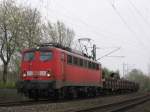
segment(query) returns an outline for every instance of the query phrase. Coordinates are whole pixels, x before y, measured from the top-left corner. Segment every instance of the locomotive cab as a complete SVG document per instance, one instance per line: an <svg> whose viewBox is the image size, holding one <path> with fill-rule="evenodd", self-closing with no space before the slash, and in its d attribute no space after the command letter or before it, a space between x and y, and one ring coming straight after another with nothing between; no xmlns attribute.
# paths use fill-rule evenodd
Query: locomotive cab
<svg viewBox="0 0 150 112"><path fill-rule="evenodd" d="M52 66L53 61L52 58L53 58L53 54L52 51L48 50L40 50L36 51L27 51L23 52L22 65L21 76L23 80L48 80L53 78L52 73L53 64Z"/></svg>
<svg viewBox="0 0 150 112"><path fill-rule="evenodd" d="M29 96L30 98L34 98L42 96L46 96L47 97L48 95L52 95L53 90L50 89L55 87L55 75L57 71L58 70L54 70L59 67L55 67L58 65L56 60L57 56L56 56L57 54L55 50L48 48L39 48L37 49L29 49L22 52L22 56L21 69L20 78L21 80L17 82L17 86L18 92L25 94L25 96ZM47 93L46 93L43 91L47 91ZM44 93L44 95L42 94Z"/></svg>

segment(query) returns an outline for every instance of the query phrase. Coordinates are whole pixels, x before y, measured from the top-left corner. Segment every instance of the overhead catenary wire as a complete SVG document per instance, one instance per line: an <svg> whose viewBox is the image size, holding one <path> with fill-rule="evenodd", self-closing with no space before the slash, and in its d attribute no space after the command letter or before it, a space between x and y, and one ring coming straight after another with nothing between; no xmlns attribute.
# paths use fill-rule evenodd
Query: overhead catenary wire
<svg viewBox="0 0 150 112"><path fill-rule="evenodd" d="M82 19L77 20L84 25L86 26L90 26L88 27L87 28L91 30L92 34L94 34L94 35L99 37L101 35L103 37L109 37L105 35L104 35L101 30L100 32L98 31L97 30L97 29L92 28L94 27L89 27L91 26L83 21L82 20ZM117 11L120 17L121 18L122 18L123 23L127 26L130 31L131 33L132 31L132 34L137 38L135 39L139 41L138 42L142 45L143 45L145 44L141 41L143 40L140 40L138 36L134 30L130 27L124 18L124 17L121 16L123 15L119 14L119 11ZM45 5L44 4L45 0L42 0L42 6L43 4L46 11L47 8L47 13L45 16L48 21L48 17L51 12L48 10L49 8L48 6L48 2L46 3L47 5ZM73 25L77 25L73 23L75 22L74 21L78 19L74 18L72 19L68 19L74 22L72 22ZM62 14L64 18L65 15L67 18L72 18L65 13ZM115 3L115 0L112 2ZM113 6L114 8L116 7L114 6ZM25 0L28 1L30 0ZM42 7L41 5L40 8ZM112 6L112 3L111 4ZM39 8L39 5L38 6ZM66 11L66 8L65 9ZM54 13L54 10L53 11Z"/></svg>
<svg viewBox="0 0 150 112"><path fill-rule="evenodd" d="M141 46L142 47L142 49L144 48L145 50L147 48L141 39L139 37L134 30L132 30L132 28L128 24L122 15L121 15L121 13L117 10L116 6L107 0L108 2L111 6L115 12L121 20L123 23L133 36L133 37L135 37L135 38L138 42L140 47ZM142 45L142 46L141 45Z"/></svg>
<svg viewBox="0 0 150 112"><path fill-rule="evenodd" d="M90 25L81 19L82 18L71 17L67 14L61 11L61 14L60 12L58 13L62 15L62 16L67 18L67 23L68 21L68 20L73 22L68 22L71 23L74 27L74 25L80 28L81 28L81 25L82 24L82 25L87 26L86 29L87 30L88 28L88 32L92 32L91 33L90 35L92 35L91 34L95 36L92 36L93 37L103 37L101 38L105 37L109 39L113 37L116 37L114 36L108 36L109 33L108 32L106 36L106 32L105 34L104 31L103 31L98 28L97 28L92 25ZM42 9L42 4L44 9L45 9L46 13L46 15L44 17L47 21L49 17L52 12L55 16L54 12L55 14L56 10L54 10L49 7L47 6L49 5L45 5L46 0L41 0L43 1L39 1L41 2L38 6L39 9ZM82 37L82 35L78 35L80 34L76 35L78 37ZM67 11L66 8L63 8L63 9ZM78 21L76 25L75 22L75 21ZM58 17L58 14L56 14L56 17ZM86 36L89 37L92 37L91 36ZM83 28L82 28L82 29L86 30ZM70 19L68 19L69 17ZM81 23L80 25L79 23L80 23ZM98 31L99 30L101 31Z"/></svg>
<svg viewBox="0 0 150 112"><path fill-rule="evenodd" d="M112 39L113 36L111 35L116 35L113 37L118 36L120 35L116 34L115 34L109 31L107 30L109 29L105 30L104 30L101 28L87 23L85 20L81 19L81 17L77 16L77 15L73 17L68 15L68 13L73 13L69 11L71 10L69 10L65 7L61 5L62 4L55 2L58 4L56 5L60 5L58 6L63 8L63 13L61 10L61 14L62 14L68 18L68 17L73 20L76 21L77 21L85 26L88 26L86 28L90 29L92 32L93 33L99 34L97 35L99 36L100 35L104 37L110 38L111 37Z"/></svg>
<svg viewBox="0 0 150 112"><path fill-rule="evenodd" d="M60 15L63 15L63 17L67 17L67 22L69 22L71 26L72 25L72 26L76 26L77 28L83 29L89 32L91 32L90 36L89 35L88 36L87 35L86 36L84 34L76 34L75 36L77 37L80 37L80 38L87 37L87 38L90 38L90 37L102 37L102 38L108 38L109 39L110 37L105 35L105 34L103 34L102 32L99 32L97 30L92 29L91 27L86 27L86 29L81 27L81 24L78 23L74 24L75 23L75 20L70 18L71 17L64 14L64 13L59 13ZM69 17L70 19L68 19ZM54 13L52 12L54 14ZM92 36L91 35L92 34ZM51 9L52 10L52 9ZM54 11L54 10L53 11ZM56 11L55 11L56 12ZM56 15L57 16L57 15Z"/></svg>
<svg viewBox="0 0 150 112"><path fill-rule="evenodd" d="M70 19L70 21L73 21L69 23L73 23L71 24L79 27L81 28L82 27L80 25L82 24L85 26L87 26L89 27L86 27L90 33L91 31L92 33L93 34L99 37L101 34L102 37L109 38L109 36L107 36L100 31L98 31L90 27L87 25L89 24L86 24L80 21L81 24L79 25L79 24L78 22L78 26L77 24L74 24L76 20L76 19L73 18L69 16L62 12L60 13L59 11L59 14L63 15L63 17L71 18ZM54 11L54 10L53 9L53 11ZM56 11L55 10L55 12L56 12Z"/></svg>
<svg viewBox="0 0 150 112"><path fill-rule="evenodd" d="M141 18L142 22L146 23L144 24L147 25L150 29L150 24L148 20L146 19L142 13L131 0L128 0L128 1L131 6L139 16ZM142 31L142 27L141 26L137 21L138 26L139 24L140 26L139 26ZM150 39L149 38L149 34L148 36L146 36L149 41ZM144 29L144 31L145 31L145 30ZM149 31L148 30L148 32L149 32Z"/></svg>
<svg viewBox="0 0 150 112"><path fill-rule="evenodd" d="M134 38L135 36L135 38L141 47L141 44L143 48L143 45L146 49L146 47L143 42L139 37L135 31L130 27L124 18L120 13L120 12L116 10L118 14L116 15L119 15L121 19L126 26L133 36ZM97 34L99 35L97 36L102 35L104 37L109 37L107 36L102 34L102 32L97 32L97 30L93 29L95 27L90 26L89 25L89 23L88 25L85 21L81 21L83 20L78 18L79 22L80 22L86 26L88 26L87 28L89 29L89 28L93 30L90 30L94 33L95 32ZM63 14L63 15L68 17L68 14L64 13ZM115 0L113 0L113 4L112 2L111 5L116 3L115 2ZM65 7L62 8L67 11ZM73 20L78 20L75 18L73 18ZM115 5L113 6L115 9ZM61 13L62 13L62 12L61 11ZM74 24L73 23L73 25L74 25ZM112 37L113 37L113 36L112 35Z"/></svg>
<svg viewBox="0 0 150 112"><path fill-rule="evenodd" d="M141 18L142 20L143 18L143 20L148 27L150 28L150 23L149 22L144 16L141 12L135 5L131 0L128 0L128 1L134 9L136 12Z"/></svg>
<svg viewBox="0 0 150 112"><path fill-rule="evenodd" d="M97 59L97 61L102 59L102 58L106 57L115 52L121 49L121 47L119 47L110 52Z"/></svg>
<svg viewBox="0 0 150 112"><path fill-rule="evenodd" d="M89 27L86 28L88 29L88 32L92 32L92 34L94 35L94 37L100 37L100 34L102 37L108 37L101 33L94 30L91 30ZM80 29L84 29L84 28L81 28L81 26L79 25L79 23L76 24L74 24L74 21L72 19L67 19L67 22L69 22L69 24L73 26L79 27ZM82 37L82 38L85 37L84 35L76 34L75 36L77 36L77 37ZM58 13L64 17L64 16L68 18L70 18L69 16L65 15L63 13ZM53 12L50 13L53 13L53 15L55 15L56 18L57 18L57 14L54 13L54 10L51 9L51 11L53 11ZM89 36L85 36L89 38ZM56 12L56 11L55 11ZM60 20L60 19L59 19ZM62 20L61 20L62 21ZM93 37L93 36L92 37Z"/></svg>
<svg viewBox="0 0 150 112"><path fill-rule="evenodd" d="M50 13L49 14L50 10L52 14L53 12L53 14L57 19L58 13L60 14L58 15L62 15L64 17L71 18L71 17L61 12L61 13L56 11L57 10L54 10L48 7L49 6L45 7L46 6L43 7L47 13L47 17L46 15L45 18L48 22L49 21L48 18L48 16L51 16L49 15ZM67 22L68 22L74 26L74 25L81 28L81 26L77 24L74 24L74 23L73 19L69 19L69 22L67 18ZM97 33L94 29L93 32L95 31L96 32L92 34L94 34L97 38L98 35L95 34L96 33L100 35L104 37L108 37L103 34L99 32L98 31ZM80 35L78 35L78 37L83 37ZM42 4L44 4L43 1ZM54 13L57 12L57 14ZM52 4L52 3L51 2L51 4ZM60 21L60 18L59 19ZM61 21L62 21L62 20L61 19ZM71 23L71 21L72 21L72 22ZM88 26L88 28L89 28L89 27Z"/></svg>
<svg viewBox="0 0 150 112"><path fill-rule="evenodd" d="M128 10L130 10L130 13L131 13L132 17L134 18L134 21L136 23L137 26L140 26L138 27L139 28L139 31L142 31L142 30L145 32L145 30L143 30L142 25L143 22L140 24L140 22L138 21L138 19L136 19L137 18L137 16L140 16L136 14L132 6L131 6L130 2L129 5L128 5L129 7L128 7ZM134 17L133 16L134 16Z"/></svg>
<svg viewBox="0 0 150 112"><path fill-rule="evenodd" d="M90 28L90 31L92 29L92 33L97 34L99 34L96 36L102 35L103 37L107 37L105 35L101 34L100 33L102 32L98 32L94 29L93 28L92 26L91 28L87 23L86 25L84 21L83 23L81 19L81 21L78 19L70 17L69 15L63 12L61 12L61 15L63 15L63 17L67 17L67 19L70 18L69 20L73 21L73 23L71 24L75 25L77 24L74 24L74 20L75 22L76 20L83 24L83 25L88 26L90 27L87 27L89 29ZM130 27L126 21L125 19L124 21L124 17L123 19L122 15L119 14L122 19L124 22L124 24L126 24L128 28L128 30L133 34L131 35L136 36L136 39L140 46L142 45L145 46L144 44L139 38L135 31L131 28ZM63 8L64 10L67 8ZM81 37L83 36L79 36L77 37ZM115 4L115 1L114 2ZM54 13L54 10L53 11ZM56 11L55 10L55 12L56 12ZM59 11L59 13L60 13L60 12Z"/></svg>

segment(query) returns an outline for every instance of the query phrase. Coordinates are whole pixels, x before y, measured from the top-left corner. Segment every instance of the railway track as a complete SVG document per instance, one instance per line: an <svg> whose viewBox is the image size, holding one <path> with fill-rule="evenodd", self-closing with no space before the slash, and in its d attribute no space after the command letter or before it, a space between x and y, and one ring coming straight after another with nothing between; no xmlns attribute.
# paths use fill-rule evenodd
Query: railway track
<svg viewBox="0 0 150 112"><path fill-rule="evenodd" d="M20 101L12 102L8 102L0 103L0 107L7 107L20 106L24 106L33 105L44 104L49 103L53 103L53 101L47 100L33 101L35 100L29 100L27 101Z"/></svg>
<svg viewBox="0 0 150 112"><path fill-rule="evenodd" d="M123 112L128 110L136 106L146 102L150 100L150 95L145 95L147 96L143 96L130 99L122 101L115 103L106 104L99 106L89 108L77 110L68 110L64 112L101 112L99 111L104 112Z"/></svg>
<svg viewBox="0 0 150 112"><path fill-rule="evenodd" d="M16 99L14 99L11 101L0 102L0 107L6 107L17 106L32 105L42 104L51 103L57 103L66 102L70 102L84 100L93 99L97 99L95 98L77 98L79 99L68 100L70 99L66 100L68 99L64 100L42 100L36 101L32 100L18 101L13 101ZM104 95L99 97L97 98L105 97L109 97L106 95ZM116 95L108 95L111 96L118 96ZM0 98L0 99L4 100L6 100L2 98L4 97ZM123 95L125 95L124 93Z"/></svg>
<svg viewBox="0 0 150 112"><path fill-rule="evenodd" d="M20 106L28 104L29 105L35 102L31 101L18 101L16 102L8 102L0 103L0 107L4 107L15 106Z"/></svg>
<svg viewBox="0 0 150 112"><path fill-rule="evenodd" d="M150 100L150 96L148 95L143 95L141 96L135 97L129 100L129 99L127 100L126 98L126 100L115 103L112 103L108 104L108 103L104 105L99 106L97 105L96 107L88 108L85 107L83 110L83 108L79 110L78 108L67 109L67 108L62 111L65 112L100 112L98 111L105 112L122 112L128 109L133 107L134 106L141 104L149 100ZM42 100L38 101L28 100L29 101L24 101L12 102L8 102L0 103L0 107L6 107L21 106L30 106L34 105L47 104L53 104L51 105L58 103L59 106L59 103L66 102L72 102L76 101L75 102L79 100L69 101L71 100L67 101L58 101ZM79 101L81 100L80 98ZM83 98L82 100L84 100ZM79 105L80 107L80 104Z"/></svg>
<svg viewBox="0 0 150 112"><path fill-rule="evenodd" d="M68 100L70 99L58 100L51 100L53 99L49 100L45 99L36 101L34 100L19 101L14 101L4 102L0 102L0 107L6 107L21 106L27 106L34 105L43 104L47 104L52 103L50 104L54 103L58 103L69 102L75 102L73 101L77 102L75 101L88 100L85 98L78 98L80 99L76 99ZM93 98L89 98L87 99L91 99ZM94 97L93 99L95 99Z"/></svg>

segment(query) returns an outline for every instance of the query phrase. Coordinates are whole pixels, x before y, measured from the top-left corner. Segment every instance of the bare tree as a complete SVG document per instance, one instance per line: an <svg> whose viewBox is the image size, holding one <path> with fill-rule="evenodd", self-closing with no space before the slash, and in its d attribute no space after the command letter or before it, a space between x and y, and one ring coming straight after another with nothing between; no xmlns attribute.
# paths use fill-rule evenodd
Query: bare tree
<svg viewBox="0 0 150 112"><path fill-rule="evenodd" d="M3 64L3 82L6 83L7 79L8 66L10 62L11 59L17 51L17 49L23 48L24 46L29 47L31 47L35 41L40 40L37 35L39 34L40 30L39 24L40 20L40 18L39 13L35 10L30 9L28 8L16 6L15 2L12 0L5 0L1 2L0 7L0 59L2 60Z"/></svg>
<svg viewBox="0 0 150 112"><path fill-rule="evenodd" d="M20 35L22 39L24 47L26 47L30 48L35 46L35 43L38 43L40 41L41 35L41 20L40 13L36 10L38 9L24 8L23 12L22 13L22 22L21 26L22 30L21 35Z"/></svg>
<svg viewBox="0 0 150 112"><path fill-rule="evenodd" d="M53 24L49 22L48 23L45 27L44 25L44 33L47 41L48 40L50 42L62 44L60 45L67 47L71 47L71 45L73 41L75 35L74 31L66 27L64 23L58 21L57 23Z"/></svg>
<svg viewBox="0 0 150 112"><path fill-rule="evenodd" d="M14 6L14 5L13 1L3 1L1 5L0 3L0 18L1 16L0 21L0 57L3 63L3 80L5 84L6 81L8 65L10 61L11 57L13 54L16 48L17 41L18 37L18 33L19 27L17 22L15 21L19 21L19 18L17 17L19 13L18 12L18 8Z"/></svg>

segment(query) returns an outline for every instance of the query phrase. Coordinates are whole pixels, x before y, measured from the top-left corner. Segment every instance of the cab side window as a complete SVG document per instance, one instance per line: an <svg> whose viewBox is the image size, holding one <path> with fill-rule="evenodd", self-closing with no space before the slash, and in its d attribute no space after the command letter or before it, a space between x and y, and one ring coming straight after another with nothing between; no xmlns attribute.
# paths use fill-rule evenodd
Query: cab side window
<svg viewBox="0 0 150 112"><path fill-rule="evenodd" d="M99 70L99 64L96 64L96 69Z"/></svg>
<svg viewBox="0 0 150 112"><path fill-rule="evenodd" d="M78 65L78 58L77 57L73 57L73 64Z"/></svg>
<svg viewBox="0 0 150 112"><path fill-rule="evenodd" d="M84 67L87 68L88 66L88 61L86 60L84 60Z"/></svg>
<svg viewBox="0 0 150 112"><path fill-rule="evenodd" d="M68 64L72 64L73 62L72 56L70 55L68 55L67 58L67 62Z"/></svg>
<svg viewBox="0 0 150 112"><path fill-rule="evenodd" d="M88 63L88 68L92 68L92 64L89 60Z"/></svg>
<svg viewBox="0 0 150 112"><path fill-rule="evenodd" d="M79 59L81 60L78 62L80 62L80 66L84 67L83 66L83 59Z"/></svg>

